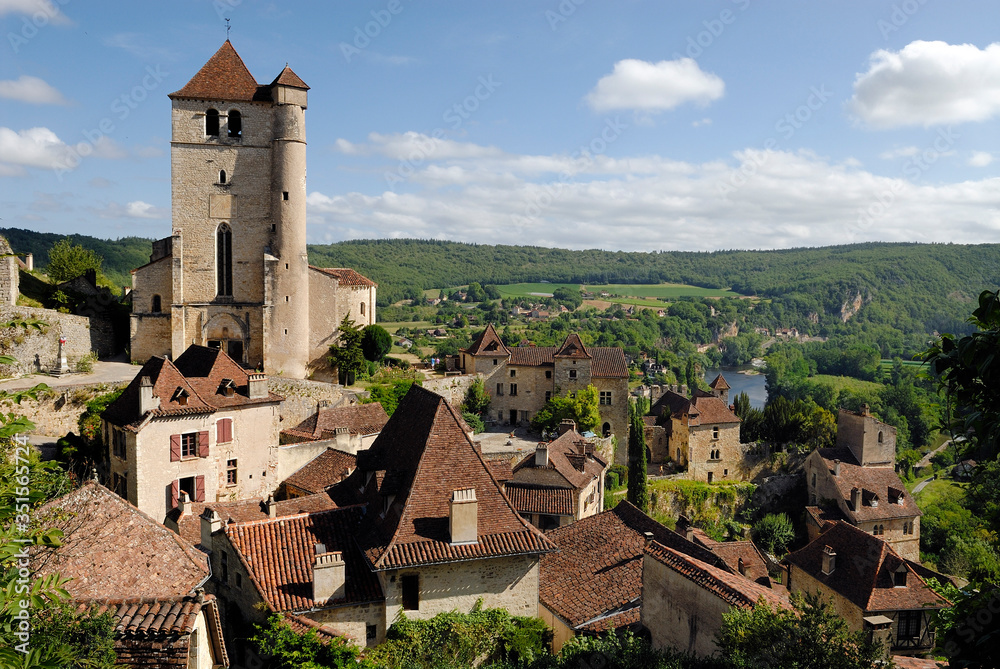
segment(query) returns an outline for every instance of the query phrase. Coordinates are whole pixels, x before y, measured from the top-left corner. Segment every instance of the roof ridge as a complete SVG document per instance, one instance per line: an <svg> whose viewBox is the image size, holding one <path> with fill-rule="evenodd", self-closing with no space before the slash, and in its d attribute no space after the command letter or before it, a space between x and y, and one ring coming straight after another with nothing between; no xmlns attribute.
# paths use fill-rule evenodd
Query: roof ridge
<svg viewBox="0 0 1000 669"><path fill-rule="evenodd" d="M287 521L300 520L305 517L311 517L329 513L342 511L366 507L367 503L364 502L350 505L312 511L303 511L298 513L281 516L274 518L264 518L245 521L236 521L224 525L224 529L227 533L231 528L235 529L257 525L261 525L269 523L275 523ZM240 501L257 501L255 500L237 500ZM263 500L256 502L261 505ZM316 494L325 494L321 492Z"/></svg>

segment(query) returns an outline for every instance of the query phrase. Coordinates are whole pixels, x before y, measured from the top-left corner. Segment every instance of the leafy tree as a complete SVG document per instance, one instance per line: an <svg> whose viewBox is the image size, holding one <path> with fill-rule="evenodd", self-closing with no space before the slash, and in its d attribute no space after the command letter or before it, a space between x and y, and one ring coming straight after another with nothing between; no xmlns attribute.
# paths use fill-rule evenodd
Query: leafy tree
<svg viewBox="0 0 1000 669"><path fill-rule="evenodd" d="M568 393L552 397L536 414L532 421L533 428L540 430L555 430L563 419L572 419L576 423L578 432L583 432L596 429L600 423L599 404L599 394L595 386L591 385L575 393L575 397Z"/></svg>
<svg viewBox="0 0 1000 669"><path fill-rule="evenodd" d="M473 431L474 434L478 434L485 431L485 425L481 417L477 414L463 410L462 414L463 418L467 424Z"/></svg>
<svg viewBox="0 0 1000 669"><path fill-rule="evenodd" d="M583 301L581 291L568 288L564 286L560 286L553 291L553 299L564 305L571 310L574 310L581 306Z"/></svg>
<svg viewBox="0 0 1000 669"><path fill-rule="evenodd" d="M337 341L331 345L329 361L332 366L337 368L340 382L345 385L353 385L357 373L365 368L365 359L362 347L362 331L356 327L355 322L345 315L338 329Z"/></svg>
<svg viewBox="0 0 1000 669"><path fill-rule="evenodd" d="M357 666L358 651L343 638L339 637L329 640L322 640L314 629L302 634L295 631L284 617L278 614L272 614L265 623L255 625L255 633L249 639L260 655L266 658L266 669L346 669Z"/></svg>
<svg viewBox="0 0 1000 669"><path fill-rule="evenodd" d="M102 258L95 252L85 248L81 244L73 245L68 238L59 241L48 251L49 259L46 271L50 279L56 282L66 281L82 275L88 270L101 271Z"/></svg>
<svg viewBox="0 0 1000 669"><path fill-rule="evenodd" d="M627 500L645 513L648 509L649 503L649 496L647 486L647 462L644 426L640 412L634 404L630 404L629 411L630 424L628 438L628 457L629 467Z"/></svg>
<svg viewBox="0 0 1000 669"><path fill-rule="evenodd" d="M114 648L116 623L110 611L99 614L94 610L80 611L73 602L60 601L52 602L45 608L35 611L32 619L31 642L32 647L60 649L65 666L75 669L113 669L119 666Z"/></svg>
<svg viewBox="0 0 1000 669"><path fill-rule="evenodd" d="M1000 607L1000 585L996 582L959 589L949 584L941 584L935 579L928 579L928 584L939 594L951 601L954 606L936 612L934 621L938 634L938 646L949 659L949 667L965 669L989 669L1000 665L1000 615L995 614Z"/></svg>
<svg viewBox="0 0 1000 669"><path fill-rule="evenodd" d="M477 415L481 416L488 412L489 407L491 400L490 396L486 390L484 378L478 376L470 385L462 406L463 410Z"/></svg>
<svg viewBox="0 0 1000 669"><path fill-rule="evenodd" d="M392 337L384 328L376 324L371 324L363 328L361 342L362 350L364 358L369 361L376 362L383 360L392 348Z"/></svg>
<svg viewBox="0 0 1000 669"><path fill-rule="evenodd" d="M734 608L723 614L722 626L716 638L722 657L727 658L731 667L780 667L784 669L873 669L887 667L881 643L869 641L863 631L851 632L846 621L835 612L832 606L815 594L791 593L792 610L773 608L762 600L751 609Z"/></svg>
<svg viewBox="0 0 1000 669"><path fill-rule="evenodd" d="M787 546L795 539L795 532L794 527L787 515L783 513L775 514L769 513L755 524L752 531L754 539L764 550L773 555L780 556L786 552Z"/></svg>
<svg viewBox="0 0 1000 669"><path fill-rule="evenodd" d="M391 417L402 399L409 391L411 386L415 383L420 383L411 379L395 379L386 384L384 383L375 385L369 388L369 397L361 400L361 403L368 403L379 402L388 415Z"/></svg>
<svg viewBox="0 0 1000 669"><path fill-rule="evenodd" d="M747 393L743 392L734 397L734 413L741 419L740 430L740 439L741 443L754 443L761 439L763 416L761 410L752 407Z"/></svg>

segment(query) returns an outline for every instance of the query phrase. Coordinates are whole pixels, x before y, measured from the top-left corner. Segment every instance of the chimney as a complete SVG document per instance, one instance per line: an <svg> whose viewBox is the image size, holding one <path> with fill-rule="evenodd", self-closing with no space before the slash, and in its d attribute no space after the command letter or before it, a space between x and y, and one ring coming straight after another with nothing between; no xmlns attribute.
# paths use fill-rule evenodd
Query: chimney
<svg viewBox="0 0 1000 669"><path fill-rule="evenodd" d="M325 544L316 544L316 554L313 567L313 599L316 605L321 605L331 600L343 599L346 595L346 566L341 551L325 552Z"/></svg>
<svg viewBox="0 0 1000 669"><path fill-rule="evenodd" d="M159 407L159 398L153 396L153 385L149 376L143 376L140 381L139 398L139 413L143 415Z"/></svg>
<svg viewBox="0 0 1000 669"><path fill-rule="evenodd" d="M457 544L476 543L478 536L478 504L475 488L454 490L450 502L450 517L449 521L451 544Z"/></svg>
<svg viewBox="0 0 1000 669"><path fill-rule="evenodd" d="M190 513L190 499L188 493L184 491L179 492L178 507L179 517L184 517Z"/></svg>
<svg viewBox="0 0 1000 669"><path fill-rule="evenodd" d="M649 531L643 532L644 542L644 546L649 547L653 541L654 537L653 533Z"/></svg>
<svg viewBox="0 0 1000 669"><path fill-rule="evenodd" d="M695 537L695 530L694 525L688 524L685 529L685 538L689 541L694 543Z"/></svg>
<svg viewBox="0 0 1000 669"><path fill-rule="evenodd" d="M547 444L543 443L538 443L536 447L535 458L535 467L548 467L549 463L548 451Z"/></svg>
<svg viewBox="0 0 1000 669"><path fill-rule="evenodd" d="M824 546L822 558L822 572L824 575L828 575L832 574L836 566L836 554L830 546Z"/></svg>
<svg viewBox="0 0 1000 669"><path fill-rule="evenodd" d="M34 268L34 264L33 253L26 253L24 261L27 271L32 271Z"/></svg>
<svg viewBox="0 0 1000 669"><path fill-rule="evenodd" d="M860 508L862 500L862 493L861 488L855 487L851 491L851 502L852 508L856 513Z"/></svg>
<svg viewBox="0 0 1000 669"><path fill-rule="evenodd" d="M249 397L251 399L260 399L268 397L267 377L264 373L250 373L248 385Z"/></svg>
<svg viewBox="0 0 1000 669"><path fill-rule="evenodd" d="M834 464L833 475L835 476L839 476L841 472L841 462L839 459L835 460L834 459Z"/></svg>
<svg viewBox="0 0 1000 669"><path fill-rule="evenodd" d="M206 508L200 516L201 524L201 545L211 551L213 544L213 535L217 532L221 530L222 524L221 519L216 511L210 508Z"/></svg>
<svg viewBox="0 0 1000 669"><path fill-rule="evenodd" d="M886 660L890 659L891 651L891 635L892 619L882 615L863 617L863 630L867 640L870 643L877 643L882 647L884 654Z"/></svg>
<svg viewBox="0 0 1000 669"><path fill-rule="evenodd" d="M560 423L558 427L558 431L560 436L570 431L576 431L576 423L571 419L563 419Z"/></svg>
<svg viewBox="0 0 1000 669"><path fill-rule="evenodd" d="M866 403L861 405L860 411L860 415L866 417L871 416L870 410L870 406Z"/></svg>
<svg viewBox="0 0 1000 669"><path fill-rule="evenodd" d="M266 511L269 518L277 518L277 506L273 494L269 495L265 503Z"/></svg>

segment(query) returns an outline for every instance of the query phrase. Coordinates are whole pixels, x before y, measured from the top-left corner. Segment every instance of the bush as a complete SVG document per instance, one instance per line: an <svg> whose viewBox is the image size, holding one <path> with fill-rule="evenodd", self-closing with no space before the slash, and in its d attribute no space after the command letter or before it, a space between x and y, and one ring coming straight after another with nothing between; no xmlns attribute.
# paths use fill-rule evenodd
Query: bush
<svg viewBox="0 0 1000 669"><path fill-rule="evenodd" d="M478 434L485 431L485 424L479 415L466 411L462 413L463 418L469 427L473 430L474 434Z"/></svg>
<svg viewBox="0 0 1000 669"><path fill-rule="evenodd" d="M795 536L795 530L787 515L783 513L777 514L767 514L753 526L753 538L764 550L773 555L783 555Z"/></svg>
<svg viewBox="0 0 1000 669"><path fill-rule="evenodd" d="M381 361L391 349L392 345L392 337L385 329L376 324L372 324L365 327L362 332L361 346L365 359L374 362Z"/></svg>
<svg viewBox="0 0 1000 669"><path fill-rule="evenodd" d="M626 486L628 478L628 468L626 465L618 464L614 464L609 468L609 473L614 473L617 477L620 486Z"/></svg>

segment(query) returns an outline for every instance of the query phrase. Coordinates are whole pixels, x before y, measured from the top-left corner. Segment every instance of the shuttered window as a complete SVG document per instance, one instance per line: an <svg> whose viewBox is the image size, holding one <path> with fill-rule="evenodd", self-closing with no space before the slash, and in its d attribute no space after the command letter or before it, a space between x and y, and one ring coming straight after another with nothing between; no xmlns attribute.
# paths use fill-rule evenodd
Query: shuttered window
<svg viewBox="0 0 1000 669"><path fill-rule="evenodd" d="M181 434L170 435L170 461L173 462L181 460Z"/></svg>
<svg viewBox="0 0 1000 669"><path fill-rule="evenodd" d="M201 431L197 433L197 456L201 458L205 458L209 456L209 431Z"/></svg>
<svg viewBox="0 0 1000 669"><path fill-rule="evenodd" d="M219 419L217 423L217 443L227 443L232 441L232 430L233 420L230 418Z"/></svg>
<svg viewBox="0 0 1000 669"><path fill-rule="evenodd" d="M199 502L205 502L205 475L200 475L195 477L195 492L194 501Z"/></svg>

